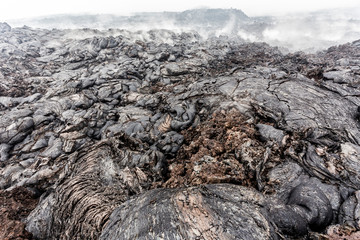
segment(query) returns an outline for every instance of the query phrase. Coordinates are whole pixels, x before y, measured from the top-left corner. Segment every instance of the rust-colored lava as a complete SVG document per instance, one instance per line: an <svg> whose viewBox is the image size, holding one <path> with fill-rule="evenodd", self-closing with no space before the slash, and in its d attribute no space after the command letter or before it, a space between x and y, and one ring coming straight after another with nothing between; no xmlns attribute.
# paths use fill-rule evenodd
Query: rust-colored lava
<svg viewBox="0 0 360 240"><path fill-rule="evenodd" d="M330 227L329 227L326 235L322 235L319 239L326 240L356 240L360 239L360 231L357 231L357 229L355 227L343 225L334 225Z"/></svg>
<svg viewBox="0 0 360 240"><path fill-rule="evenodd" d="M257 141L255 126L251 123L247 122L246 118L235 110L227 112L223 111L214 113L209 120L202 123L195 128L181 132L185 138L184 144L179 151L175 159L169 163L169 169L170 175L168 180L164 185L172 188L186 186L193 186L201 184L214 183L233 183L246 186L255 186L255 172L256 166L263 155L265 150L261 142Z"/></svg>
<svg viewBox="0 0 360 240"><path fill-rule="evenodd" d="M34 196L34 194L25 188L21 187L17 187L11 191L0 191L0 239L5 240L18 240L33 239L32 234L25 230L25 224L21 220L25 218L36 206L39 200Z"/></svg>

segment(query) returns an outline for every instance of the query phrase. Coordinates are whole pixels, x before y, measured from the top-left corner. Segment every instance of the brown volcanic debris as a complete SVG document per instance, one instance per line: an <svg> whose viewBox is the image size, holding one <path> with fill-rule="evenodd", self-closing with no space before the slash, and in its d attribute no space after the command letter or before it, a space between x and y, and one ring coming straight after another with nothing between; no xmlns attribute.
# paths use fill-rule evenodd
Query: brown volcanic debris
<svg viewBox="0 0 360 240"><path fill-rule="evenodd" d="M330 240L340 239L345 240L351 240L360 239L360 231L354 227L352 226L340 225L342 226L335 225L330 227L329 227L326 232L326 234L323 234L319 236L318 235L319 239Z"/></svg>
<svg viewBox="0 0 360 240"><path fill-rule="evenodd" d="M170 178L165 184L166 187L172 187L191 186L209 183L233 183L248 186L254 186L255 182L255 170L262 158L265 150L264 146L256 138L256 130L253 124L246 122L246 118L235 110L228 112L222 111L214 113L209 120L202 123L195 128L181 132L185 135L184 142L175 159L170 162Z"/></svg>
<svg viewBox="0 0 360 240"><path fill-rule="evenodd" d="M22 187L18 187L11 191L7 191L1 190L0 193L0 239L8 240L13 239L18 239L16 240L25 239L23 240L33 239L33 235L25 230L25 224L23 221L36 206L38 202L38 200L34 193Z"/></svg>

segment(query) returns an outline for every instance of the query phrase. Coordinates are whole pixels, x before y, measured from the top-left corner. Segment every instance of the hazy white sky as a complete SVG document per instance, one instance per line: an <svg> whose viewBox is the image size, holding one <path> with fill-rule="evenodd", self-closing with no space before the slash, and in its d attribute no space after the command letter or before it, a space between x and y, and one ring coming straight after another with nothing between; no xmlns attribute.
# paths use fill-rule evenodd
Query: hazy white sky
<svg viewBox="0 0 360 240"><path fill-rule="evenodd" d="M168 0L59 0L55 1L47 0L1 0L0 17L0 21L5 21L9 19L15 19L58 14L67 14L88 13L101 14L106 13L115 14L148 11L181 11L200 7L219 8L235 8L243 10L248 16L263 15L275 15L306 11L312 11L324 9L338 8L357 7L360 9L360 0L266 0L178 0L174 1Z"/></svg>

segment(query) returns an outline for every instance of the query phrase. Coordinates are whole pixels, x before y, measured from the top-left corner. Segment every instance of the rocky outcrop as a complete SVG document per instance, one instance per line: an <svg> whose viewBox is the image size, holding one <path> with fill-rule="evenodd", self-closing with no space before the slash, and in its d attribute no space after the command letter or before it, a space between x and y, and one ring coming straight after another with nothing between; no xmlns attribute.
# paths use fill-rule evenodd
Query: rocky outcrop
<svg viewBox="0 0 360 240"><path fill-rule="evenodd" d="M293 53L284 55L279 50L264 43L245 43L237 38L223 37L204 39L195 33L176 33L166 30L135 32L120 30L99 31L90 29L74 30L45 30L22 27L0 33L0 113L0 188L7 193L20 188L34 192L33 199L39 198L36 208L16 219L26 225L26 230L39 239L240 239L279 239L293 237L301 238L335 236L346 232L355 237L359 228L358 215L360 180L359 158L360 152L359 47L356 42L334 47L316 54Z"/></svg>
<svg viewBox="0 0 360 240"><path fill-rule="evenodd" d="M4 22L5 23L0 23L0 33L8 32L11 31L11 26L8 24Z"/></svg>

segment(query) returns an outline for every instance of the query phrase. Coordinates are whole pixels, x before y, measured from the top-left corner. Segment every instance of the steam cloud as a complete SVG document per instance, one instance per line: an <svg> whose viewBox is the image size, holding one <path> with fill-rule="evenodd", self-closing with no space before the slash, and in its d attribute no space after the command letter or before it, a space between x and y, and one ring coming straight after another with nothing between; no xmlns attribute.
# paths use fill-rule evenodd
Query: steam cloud
<svg viewBox="0 0 360 240"><path fill-rule="evenodd" d="M235 38L240 38L246 41L255 42L257 41L266 42L274 46L279 46L292 52L297 51L314 52L318 50L322 50L334 45L342 44L360 39L360 21L358 9L351 9L335 10L301 14L289 16L275 17L259 17L251 18L245 15L242 11L233 9L196 9L178 13L173 12L153 13L140 13L129 16L101 15L58 15L41 18L29 19L13 21L8 22L13 26L19 27L25 24L31 27L52 29L51 28L69 29L90 28L99 30L94 32L93 36L107 33L100 30L110 29L122 29L137 32L139 38L149 39L149 37L144 33L150 30L159 29L164 29L176 32L188 32L195 31L204 39L214 36L219 36L223 35ZM76 38L85 36L80 36L78 31L74 31L68 37ZM119 32L119 30L113 30L113 33ZM164 42L166 42L166 36L164 36Z"/></svg>

